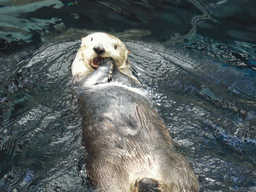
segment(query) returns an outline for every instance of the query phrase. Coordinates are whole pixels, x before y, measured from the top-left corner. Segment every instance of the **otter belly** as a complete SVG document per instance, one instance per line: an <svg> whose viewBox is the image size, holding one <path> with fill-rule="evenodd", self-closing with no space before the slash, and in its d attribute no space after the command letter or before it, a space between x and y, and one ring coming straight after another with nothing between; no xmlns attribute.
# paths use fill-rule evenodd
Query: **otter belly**
<svg viewBox="0 0 256 192"><path fill-rule="evenodd" d="M140 88L133 87L132 81L126 76L122 74L116 69L111 69L111 60L106 62L76 86L76 90L78 101L78 106L82 117L83 133L83 143L90 157L86 167L88 175L95 187L100 191L118 192L121 191L125 192L134 191L139 192L154 191L158 192L163 191L197 191L197 180L187 161L179 154L174 151L168 132L163 121L153 107L151 102ZM110 70L112 75L111 81L107 78Z"/></svg>

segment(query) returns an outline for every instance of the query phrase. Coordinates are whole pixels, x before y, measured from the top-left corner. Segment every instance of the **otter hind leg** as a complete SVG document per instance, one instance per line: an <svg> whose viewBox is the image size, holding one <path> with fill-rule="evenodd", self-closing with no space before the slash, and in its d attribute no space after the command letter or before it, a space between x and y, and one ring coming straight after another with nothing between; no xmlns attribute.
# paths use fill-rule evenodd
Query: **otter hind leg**
<svg viewBox="0 0 256 192"><path fill-rule="evenodd" d="M136 192L162 192L162 190L160 188L159 182L155 180L149 178L145 178L143 179L142 179L138 181L136 181L135 187L137 188Z"/></svg>

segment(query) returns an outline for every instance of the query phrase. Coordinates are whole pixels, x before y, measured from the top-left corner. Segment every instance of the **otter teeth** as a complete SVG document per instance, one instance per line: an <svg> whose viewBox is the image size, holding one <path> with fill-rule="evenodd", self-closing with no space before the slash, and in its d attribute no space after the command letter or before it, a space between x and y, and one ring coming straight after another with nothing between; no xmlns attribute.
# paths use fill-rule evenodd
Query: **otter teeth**
<svg viewBox="0 0 256 192"><path fill-rule="evenodd" d="M104 59L109 58L111 57L104 57L98 56L96 57L95 57L91 63L92 64L90 64L93 69L97 69L100 65L102 61L103 63Z"/></svg>
<svg viewBox="0 0 256 192"><path fill-rule="evenodd" d="M103 57L98 56L94 58L92 63L91 64L92 68L97 69L99 67L100 63L103 58Z"/></svg>

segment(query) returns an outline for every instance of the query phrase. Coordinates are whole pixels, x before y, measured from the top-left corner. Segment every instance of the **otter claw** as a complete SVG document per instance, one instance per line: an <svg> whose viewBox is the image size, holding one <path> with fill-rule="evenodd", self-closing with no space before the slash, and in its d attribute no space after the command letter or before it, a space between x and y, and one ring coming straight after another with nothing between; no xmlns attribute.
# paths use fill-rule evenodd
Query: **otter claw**
<svg viewBox="0 0 256 192"><path fill-rule="evenodd" d="M110 69L108 78L108 82L112 81L112 79L114 68L114 64L112 62Z"/></svg>

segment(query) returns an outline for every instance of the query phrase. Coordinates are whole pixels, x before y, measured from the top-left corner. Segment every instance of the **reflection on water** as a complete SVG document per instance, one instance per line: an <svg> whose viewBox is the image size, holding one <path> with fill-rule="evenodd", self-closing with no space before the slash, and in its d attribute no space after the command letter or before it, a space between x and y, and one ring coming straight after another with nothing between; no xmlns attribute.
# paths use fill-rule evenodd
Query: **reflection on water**
<svg viewBox="0 0 256 192"><path fill-rule="evenodd" d="M4 16L0 23L1 28L0 50L2 54L0 60L0 191L90 191L91 186L86 174L85 166L87 158L86 153L81 144L81 131L80 118L72 92L70 66L80 45L80 37L95 30L118 31L112 35L120 37L131 51L129 57L134 72L151 95L161 115L166 123L177 150L186 156L192 165L199 179L202 191L256 191L256 66L255 39L252 24L256 14L248 8L256 3L252 0L244 1L181 0L141 1L74 1L28 1L16 4L11 1L0 2L0 14ZM38 48L23 48L22 40L38 45L42 41L46 43ZM130 28L140 28L145 30L136 30ZM90 30L77 30L85 28ZM52 34L57 36L52 39Z"/></svg>
<svg viewBox="0 0 256 192"><path fill-rule="evenodd" d="M3 118L1 130L1 170L0 174L1 178L1 189L8 191L15 189L31 189L34 191L41 189L47 191L59 189L72 189L76 183L82 183L83 179L77 167L83 158L84 152L77 152L81 150L80 137L81 137L80 120L72 102L70 87L70 64L75 53L77 42L72 43L64 43L44 46L26 61L21 63L22 67L11 79L2 90L2 94L6 96L2 100L2 111ZM59 186L65 177L70 178L68 186L66 181L63 187ZM17 83L13 82L12 78L16 78Z"/></svg>
<svg viewBox="0 0 256 192"><path fill-rule="evenodd" d="M188 157L200 179L202 191L213 191L217 190L228 191L254 191L255 182L256 148L255 134L256 122L255 104L256 87L255 70L246 68L244 69L234 66L225 64L231 58L225 57L218 59L213 54L224 55L229 55L225 50L221 49L215 44L208 44L208 50L199 48L200 40L198 43L192 42L184 43L178 46L162 46L158 44L150 43L126 42L131 51L130 59L140 79L148 89L153 92L154 99L159 106L160 113L169 127L169 130L175 143L182 153ZM251 54L244 50L238 54ZM230 56L233 52L233 49L229 49ZM239 57L231 59L239 61Z"/></svg>
<svg viewBox="0 0 256 192"><path fill-rule="evenodd" d="M51 35L57 35L70 28L93 30L122 32L132 28L147 30L152 33L152 38L163 41L168 40L174 42L192 37L195 33L224 41L231 42L235 39L239 41L243 41L255 43L255 12L252 8L256 6L256 1L252 0L230 1L232 0L149 0L130 0L124 1L114 0L110 1L102 0L79 0L75 1L59 0L34 0L18 1L6 0L0 2L0 13L1 17L0 24L0 51L9 50L20 49L20 45L29 44L38 45L41 41L45 42Z"/></svg>

